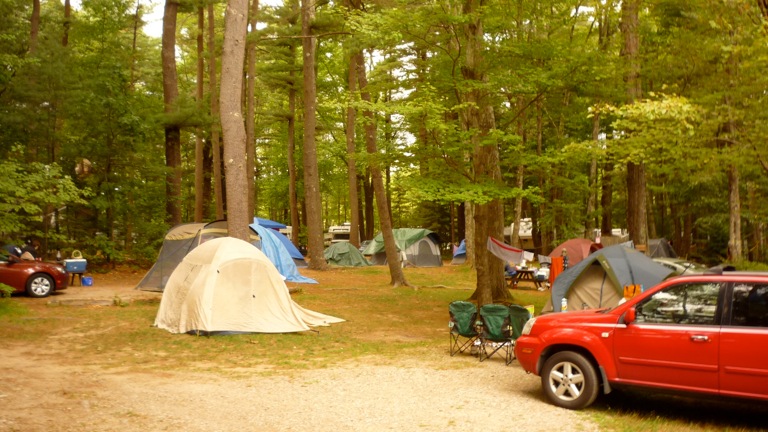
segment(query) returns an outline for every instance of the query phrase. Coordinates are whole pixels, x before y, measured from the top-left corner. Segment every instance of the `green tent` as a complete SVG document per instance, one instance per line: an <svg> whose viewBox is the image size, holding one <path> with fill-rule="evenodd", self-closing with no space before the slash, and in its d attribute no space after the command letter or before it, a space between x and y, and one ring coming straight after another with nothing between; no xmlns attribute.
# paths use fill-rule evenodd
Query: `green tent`
<svg viewBox="0 0 768 432"><path fill-rule="evenodd" d="M440 242L437 234L427 229L415 228L400 228L393 230L396 246L401 255L401 260L403 265L409 265L417 267L433 267L442 266L442 261L439 244ZM387 263L384 248L383 235L379 233L362 253L367 256L371 255L370 262L375 265L384 265Z"/></svg>
<svg viewBox="0 0 768 432"><path fill-rule="evenodd" d="M324 250L324 256L328 264L345 267L351 267L366 266L370 265L361 252L350 243L345 241L334 243Z"/></svg>

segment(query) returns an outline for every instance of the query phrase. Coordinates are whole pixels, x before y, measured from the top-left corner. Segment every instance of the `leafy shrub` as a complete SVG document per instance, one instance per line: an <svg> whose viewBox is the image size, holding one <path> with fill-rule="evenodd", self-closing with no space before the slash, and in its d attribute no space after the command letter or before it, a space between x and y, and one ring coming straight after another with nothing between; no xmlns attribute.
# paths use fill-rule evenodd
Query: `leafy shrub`
<svg viewBox="0 0 768 432"><path fill-rule="evenodd" d="M15 290L15 289L5 284L1 283L0 284L0 298L5 298L10 297Z"/></svg>

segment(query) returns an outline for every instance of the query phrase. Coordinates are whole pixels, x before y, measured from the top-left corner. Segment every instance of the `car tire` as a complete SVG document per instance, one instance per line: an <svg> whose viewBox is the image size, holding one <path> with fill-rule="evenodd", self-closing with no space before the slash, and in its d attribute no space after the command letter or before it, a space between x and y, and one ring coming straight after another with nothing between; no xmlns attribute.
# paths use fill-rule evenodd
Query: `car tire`
<svg viewBox="0 0 768 432"><path fill-rule="evenodd" d="M585 408L594 402L598 395L599 385L597 374L595 368L591 362L581 354L571 351L562 351L551 356L544 364L541 374L542 387L546 396L554 405L564 408L575 410Z"/></svg>
<svg viewBox="0 0 768 432"><path fill-rule="evenodd" d="M33 275L27 280L26 287L26 291L29 296L39 298L48 296L55 290L55 284L53 278L46 274L38 273Z"/></svg>

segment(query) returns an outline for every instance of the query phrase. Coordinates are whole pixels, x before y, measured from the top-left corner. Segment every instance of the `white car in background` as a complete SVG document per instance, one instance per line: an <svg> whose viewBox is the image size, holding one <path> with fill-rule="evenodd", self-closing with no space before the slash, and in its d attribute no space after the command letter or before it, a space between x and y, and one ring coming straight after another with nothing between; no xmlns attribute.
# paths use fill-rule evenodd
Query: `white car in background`
<svg viewBox="0 0 768 432"><path fill-rule="evenodd" d="M651 258L656 262L674 271L676 275L700 274L706 272L707 267L697 263L683 259L677 258Z"/></svg>

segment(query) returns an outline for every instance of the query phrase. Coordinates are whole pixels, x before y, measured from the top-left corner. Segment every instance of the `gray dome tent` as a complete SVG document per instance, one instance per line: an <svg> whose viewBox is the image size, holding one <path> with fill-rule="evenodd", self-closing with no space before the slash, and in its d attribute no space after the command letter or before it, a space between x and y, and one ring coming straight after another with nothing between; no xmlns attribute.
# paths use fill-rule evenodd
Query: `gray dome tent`
<svg viewBox="0 0 768 432"><path fill-rule="evenodd" d="M561 300L566 297L569 310L615 307L623 297L624 287L630 285L640 285L645 289L656 285L673 273L673 271L655 262L637 250L620 245L615 245L595 251L582 261L562 272L553 283L550 301L545 305L543 312L560 311Z"/></svg>
<svg viewBox="0 0 768 432"><path fill-rule="evenodd" d="M439 238L436 233L426 229L418 228L400 228L393 230L396 246L401 255L403 265L410 265L416 267L437 267L442 266L442 259L439 245L440 243ZM380 232L371 242L362 254L367 256L371 255L370 262L375 265L387 265L387 260L384 245L383 237Z"/></svg>

